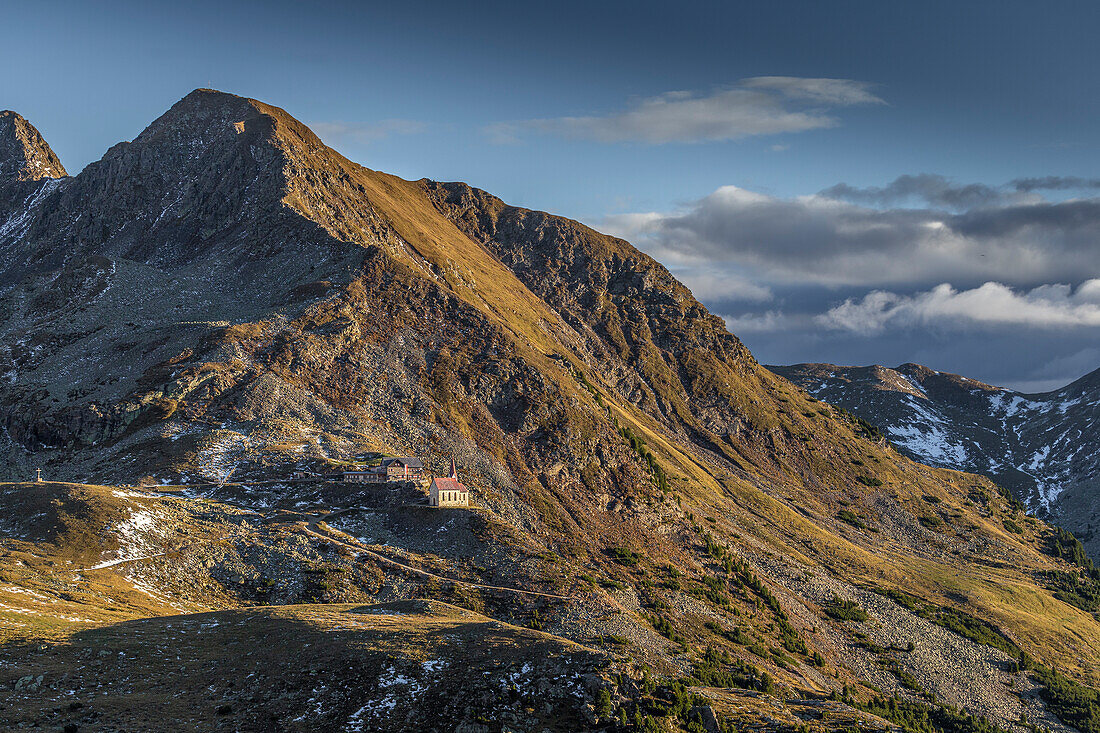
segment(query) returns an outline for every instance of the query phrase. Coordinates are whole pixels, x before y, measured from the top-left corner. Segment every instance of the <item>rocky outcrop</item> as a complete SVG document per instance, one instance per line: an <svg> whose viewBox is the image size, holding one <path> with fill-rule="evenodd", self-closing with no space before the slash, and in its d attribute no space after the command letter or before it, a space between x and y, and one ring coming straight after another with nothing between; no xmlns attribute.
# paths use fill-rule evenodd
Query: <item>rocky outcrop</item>
<svg viewBox="0 0 1100 733"><path fill-rule="evenodd" d="M498 198L462 183L440 183L420 181L436 206L464 232L511 269L521 281L551 307L580 337L588 365L620 396L662 421L667 428L720 454L728 453L729 435L742 442L752 439L746 433L760 426L756 400L768 393L770 374L760 368L742 343L660 264L626 242L565 218L507 205Z"/></svg>
<svg viewBox="0 0 1100 733"><path fill-rule="evenodd" d="M7 181L35 181L45 178L60 178L68 175L57 156L43 138L37 129L19 114L9 110L0 111L0 183Z"/></svg>

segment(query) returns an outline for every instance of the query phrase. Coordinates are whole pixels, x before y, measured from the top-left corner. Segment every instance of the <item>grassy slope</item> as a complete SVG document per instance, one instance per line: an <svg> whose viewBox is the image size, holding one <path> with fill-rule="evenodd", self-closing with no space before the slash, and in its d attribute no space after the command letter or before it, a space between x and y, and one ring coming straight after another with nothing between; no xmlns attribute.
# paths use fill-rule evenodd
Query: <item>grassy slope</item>
<svg viewBox="0 0 1100 733"><path fill-rule="evenodd" d="M4 535L0 540L0 641L64 638L76 630L139 617L176 613L183 609L203 608L144 593L111 568L91 569L106 559L130 555L119 545L118 534L106 530L124 523L136 512L154 511L172 499L144 498L110 487L50 483L0 484L0 496L6 508ZM182 538L165 537L162 548L147 548L148 552L169 551L182 546ZM201 523L189 522L190 541L200 540L203 534Z"/></svg>

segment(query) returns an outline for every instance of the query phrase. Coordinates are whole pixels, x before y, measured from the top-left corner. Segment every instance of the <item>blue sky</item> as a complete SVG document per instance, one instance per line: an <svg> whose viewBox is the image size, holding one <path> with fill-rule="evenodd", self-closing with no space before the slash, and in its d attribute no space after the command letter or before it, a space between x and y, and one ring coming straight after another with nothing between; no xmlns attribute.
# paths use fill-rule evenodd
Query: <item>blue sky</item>
<svg viewBox="0 0 1100 733"><path fill-rule="evenodd" d="M327 142L363 165L415 179L464 180L520 205L553 211L626 236L680 274L764 362L898 363L911 360L1000 384L1040 390L1100 367L1100 284L1092 202L1100 175L1100 81L1095 38L1100 36L1100 7L1088 2L816 2L756 3L464 3L38 2L6 7L0 50L5 70L0 106L17 110L36 124L72 173L141 129L194 87L212 87L276 103L315 128Z"/></svg>

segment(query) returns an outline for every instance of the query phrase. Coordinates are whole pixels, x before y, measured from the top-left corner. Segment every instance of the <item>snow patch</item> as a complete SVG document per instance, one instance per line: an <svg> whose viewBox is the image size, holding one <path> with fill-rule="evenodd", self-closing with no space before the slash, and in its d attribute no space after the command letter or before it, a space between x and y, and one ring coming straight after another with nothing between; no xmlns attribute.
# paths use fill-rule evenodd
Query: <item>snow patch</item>
<svg viewBox="0 0 1100 733"><path fill-rule="evenodd" d="M378 729L371 722L396 709L399 701L414 701L426 688L421 683L400 673L392 665L383 671L378 680L377 689L387 691L380 699L369 702L350 716L345 725L344 730L353 733Z"/></svg>
<svg viewBox="0 0 1100 733"><path fill-rule="evenodd" d="M969 453L962 444L952 441L945 431L935 426L924 426L911 425L903 427L888 427L893 442L919 456L926 461L935 465L956 467L969 459Z"/></svg>
<svg viewBox="0 0 1100 733"><path fill-rule="evenodd" d="M169 533L168 529L158 524L157 516L151 511L144 509L132 509L128 517L112 527L118 539L119 547L116 557L105 560L91 567L91 569L101 569L114 566L128 561L148 559L160 555L160 543Z"/></svg>

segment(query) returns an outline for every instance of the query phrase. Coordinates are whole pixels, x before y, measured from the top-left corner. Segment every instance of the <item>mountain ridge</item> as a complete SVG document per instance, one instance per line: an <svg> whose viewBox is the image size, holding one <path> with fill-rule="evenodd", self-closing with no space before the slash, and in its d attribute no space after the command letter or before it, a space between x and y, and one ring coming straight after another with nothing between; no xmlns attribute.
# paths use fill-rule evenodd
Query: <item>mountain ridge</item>
<svg viewBox="0 0 1100 733"><path fill-rule="evenodd" d="M765 369L663 266L623 241L551 214L513 207L466 184L408 181L357 165L327 147L284 111L254 100L197 89L137 136L72 178L47 182L1 211L0 326L0 478L25 479L39 466L54 485L3 484L0 491L26 501L26 513L81 527L135 551L132 560L99 568L92 580L55 571L74 549L16 526L1 541L20 562L0 569L35 593L64 592L76 598L135 597L145 588L199 611L272 603L389 601L407 597L437 598L611 651L621 648L667 680L658 692L628 659L602 681L625 720L650 715L686 727L690 710L669 681L691 676L693 689L780 686L788 698L855 694L865 707L880 693L925 706L932 698L1013 727L1024 713L1057 730L1061 723L1032 695L1041 682L1008 666L1021 650L1090 684L1100 680L1100 625L1086 609L1055 597L1048 574L1081 572L1049 548L1055 531L1006 500L982 477L912 463L847 416ZM436 472L454 458L478 505L473 511L428 512L415 506L416 486L376 488L289 477L296 471L327 475L387 454L419 455ZM33 638L18 611L42 615L42 607L3 586L1 616ZM476 587L513 588L567 598L550 604L477 591ZM961 618L1006 640L993 646L947 625ZM74 498L92 494L110 510L89 517ZM114 563L111 544L79 550ZM138 617L151 611L128 600L117 612Z"/></svg>
<svg viewBox="0 0 1100 733"><path fill-rule="evenodd" d="M1060 388L1038 393L1023 393L913 364L896 367L843 367L824 363L768 367L808 390L814 396L841 406L883 429L894 442L914 458L935 465L958 467L987 475L1006 486L1034 508L1046 511L1085 540L1091 552L1097 553L1093 528L1097 524L1096 491L1100 476L1091 437L1100 418L1100 368Z"/></svg>

